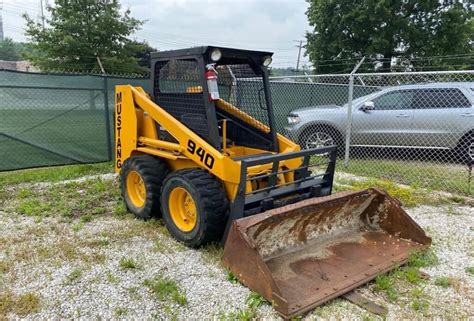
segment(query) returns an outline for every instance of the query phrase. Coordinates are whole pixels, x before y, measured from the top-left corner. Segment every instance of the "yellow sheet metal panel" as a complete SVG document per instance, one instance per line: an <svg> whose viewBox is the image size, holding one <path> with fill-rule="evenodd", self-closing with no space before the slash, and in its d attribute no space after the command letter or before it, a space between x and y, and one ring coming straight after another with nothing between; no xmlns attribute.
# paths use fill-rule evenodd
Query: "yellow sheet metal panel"
<svg viewBox="0 0 474 321"><path fill-rule="evenodd" d="M133 103L144 111L159 124L167 130L179 143L184 148L183 155L194 161L198 166L209 171L223 181L227 181L233 183L238 183L240 171L240 163L236 162L225 156L188 128L159 106L149 99L149 97L141 91L129 85L116 86L116 91L121 93L123 101L125 96L130 96Z"/></svg>
<svg viewBox="0 0 474 321"><path fill-rule="evenodd" d="M137 118L133 98L130 91L125 90L124 86L117 86L115 93L115 170L118 174L122 165L125 160L130 157L132 151L136 149L137 139Z"/></svg>

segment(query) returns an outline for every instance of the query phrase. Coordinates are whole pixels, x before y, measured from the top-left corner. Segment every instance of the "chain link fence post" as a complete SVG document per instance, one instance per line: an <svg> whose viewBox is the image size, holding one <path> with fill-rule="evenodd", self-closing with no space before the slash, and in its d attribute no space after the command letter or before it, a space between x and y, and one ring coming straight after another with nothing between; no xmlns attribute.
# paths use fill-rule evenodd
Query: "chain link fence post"
<svg viewBox="0 0 474 321"><path fill-rule="evenodd" d="M105 74L103 77L103 84L104 108L105 126L106 130L107 150L108 160L111 161L113 160L112 155L112 139L110 121L109 109L108 94L108 78Z"/></svg>
<svg viewBox="0 0 474 321"><path fill-rule="evenodd" d="M350 73L349 78L348 102L347 107L347 121L346 128L345 147L344 166L347 167L349 163L350 149L351 134L352 126L352 106L354 86L354 74L359 68L365 59L365 57L363 57Z"/></svg>

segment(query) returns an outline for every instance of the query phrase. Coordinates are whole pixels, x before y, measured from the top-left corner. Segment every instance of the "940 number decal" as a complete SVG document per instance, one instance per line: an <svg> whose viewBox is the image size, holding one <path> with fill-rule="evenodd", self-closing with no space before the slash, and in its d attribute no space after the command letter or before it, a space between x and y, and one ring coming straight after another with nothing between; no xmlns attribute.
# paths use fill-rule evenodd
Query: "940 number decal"
<svg viewBox="0 0 474 321"><path fill-rule="evenodd" d="M215 161L214 157L206 152L203 148L197 146L195 142L191 140L188 140L188 146L187 150L191 153L196 155L199 156L200 160L204 165L210 169L212 169L214 165Z"/></svg>

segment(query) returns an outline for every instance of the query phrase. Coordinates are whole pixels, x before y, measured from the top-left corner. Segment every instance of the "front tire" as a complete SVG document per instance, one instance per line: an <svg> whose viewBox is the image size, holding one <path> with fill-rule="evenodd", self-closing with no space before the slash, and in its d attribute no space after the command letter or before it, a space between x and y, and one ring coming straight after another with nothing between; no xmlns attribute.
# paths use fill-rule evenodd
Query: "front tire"
<svg viewBox="0 0 474 321"><path fill-rule="evenodd" d="M201 169L186 169L174 172L168 176L162 186L161 199L161 206L164 221L171 235L188 246L193 247L199 247L208 243L219 240L222 236L225 228L225 224L228 216L228 202L222 184L213 176L207 172Z"/></svg>
<svg viewBox="0 0 474 321"><path fill-rule="evenodd" d="M166 163L161 159L148 155L129 157L124 163L121 169L121 186L122 196L125 202L127 209L141 219L147 219L160 216L160 195L162 183L168 172Z"/></svg>

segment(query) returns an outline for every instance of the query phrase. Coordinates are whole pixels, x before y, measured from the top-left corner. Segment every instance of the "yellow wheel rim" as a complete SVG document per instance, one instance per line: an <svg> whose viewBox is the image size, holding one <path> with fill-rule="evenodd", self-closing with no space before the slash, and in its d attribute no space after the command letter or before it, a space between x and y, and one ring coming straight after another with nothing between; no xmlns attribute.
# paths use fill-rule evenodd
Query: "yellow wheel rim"
<svg viewBox="0 0 474 321"><path fill-rule="evenodd" d="M169 203L169 210L171 218L177 228L184 232L188 232L194 229L196 225L197 221L197 211L196 206L191 194L185 189L181 187L176 187L170 192Z"/></svg>
<svg viewBox="0 0 474 321"><path fill-rule="evenodd" d="M127 193L131 202L134 206L139 208L145 206L146 196L146 189L145 184L140 174L136 171L132 171L128 173L126 180Z"/></svg>

